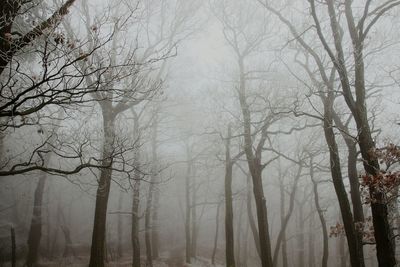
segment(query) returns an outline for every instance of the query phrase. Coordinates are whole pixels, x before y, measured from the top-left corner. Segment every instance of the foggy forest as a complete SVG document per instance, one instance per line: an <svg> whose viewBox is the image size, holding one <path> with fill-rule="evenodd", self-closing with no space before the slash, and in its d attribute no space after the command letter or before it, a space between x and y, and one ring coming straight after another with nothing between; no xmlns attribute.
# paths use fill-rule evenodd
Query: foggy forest
<svg viewBox="0 0 400 267"><path fill-rule="evenodd" d="M392 267L400 265L400 0L4 0L0 0L0 267L260 267Z"/></svg>

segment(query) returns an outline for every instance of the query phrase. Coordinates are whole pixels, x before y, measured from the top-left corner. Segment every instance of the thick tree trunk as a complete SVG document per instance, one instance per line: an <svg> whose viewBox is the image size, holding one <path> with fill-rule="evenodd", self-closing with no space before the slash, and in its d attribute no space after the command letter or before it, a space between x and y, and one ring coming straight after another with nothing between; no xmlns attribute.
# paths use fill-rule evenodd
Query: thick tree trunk
<svg viewBox="0 0 400 267"><path fill-rule="evenodd" d="M228 134L226 139L225 148L225 232L226 246L225 250L226 254L226 267L235 267L234 246L234 241L233 218L233 214L232 191L232 174L233 164L231 159L230 150L231 129L228 125Z"/></svg>
<svg viewBox="0 0 400 267"><path fill-rule="evenodd" d="M90 257L89 267L104 267L106 242L106 222L108 202L111 184L112 168L102 168L100 171L100 177L96 197L95 212L92 236L91 252ZM102 155L102 166L112 166L112 156L115 134L114 121L115 117L109 109L105 108L103 110L103 118L104 140Z"/></svg>
<svg viewBox="0 0 400 267"><path fill-rule="evenodd" d="M37 265L40 244L42 232L42 203L45 185L45 180L46 182L47 177L45 173L41 173L38 183L35 190L34 196L34 200L33 211L30 228L28 236L28 253L26 263L27 267L32 267Z"/></svg>

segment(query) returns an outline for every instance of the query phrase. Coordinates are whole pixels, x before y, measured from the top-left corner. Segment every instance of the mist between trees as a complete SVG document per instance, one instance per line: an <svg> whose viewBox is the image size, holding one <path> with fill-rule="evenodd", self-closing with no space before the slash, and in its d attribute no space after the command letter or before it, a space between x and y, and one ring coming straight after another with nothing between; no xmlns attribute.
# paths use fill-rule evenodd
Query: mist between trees
<svg viewBox="0 0 400 267"><path fill-rule="evenodd" d="M400 97L400 67L399 0L283 0L123 0L1 0L0 8L0 266L90 266L174 267L193 266L261 267L316 266L396 267L399 261L400 214L398 200L400 181L399 113Z"/></svg>

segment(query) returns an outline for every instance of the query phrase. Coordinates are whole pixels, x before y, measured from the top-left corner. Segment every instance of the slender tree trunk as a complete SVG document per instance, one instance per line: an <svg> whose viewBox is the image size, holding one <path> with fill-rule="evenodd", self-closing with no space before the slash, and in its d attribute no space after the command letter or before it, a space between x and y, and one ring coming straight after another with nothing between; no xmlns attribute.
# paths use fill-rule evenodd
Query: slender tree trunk
<svg viewBox="0 0 400 267"><path fill-rule="evenodd" d="M122 247L123 233L122 217L121 213L118 214L117 223L117 256L118 258L122 258L123 256L123 245ZM119 213L122 209L123 195L123 194L121 191L118 200L118 209Z"/></svg>
<svg viewBox="0 0 400 267"><path fill-rule="evenodd" d="M250 225L246 224L246 228L244 238L243 250L243 254L242 267L247 267L248 257L248 252L249 254L248 247L249 231L249 226Z"/></svg>
<svg viewBox="0 0 400 267"><path fill-rule="evenodd" d="M248 219L253 238L257 253L261 259L261 256L259 238L258 230L252 212L252 197L253 199L251 192L251 177L252 176L248 175L247 180L247 199L246 197L247 211Z"/></svg>
<svg viewBox="0 0 400 267"><path fill-rule="evenodd" d="M132 264L132 267L139 267L141 266L140 257L140 249L139 226L139 215L140 193L140 175L137 170L136 172L135 170L135 178L133 190L132 214L132 227L131 231L132 253L133 260Z"/></svg>
<svg viewBox="0 0 400 267"><path fill-rule="evenodd" d="M197 249L197 207L196 205L197 199L196 180L194 176L192 178L192 183L191 188L192 186L192 190L191 199L192 197L191 206L191 221L192 225L191 230L191 257L196 259Z"/></svg>
<svg viewBox="0 0 400 267"><path fill-rule="evenodd" d="M244 207L245 201L241 200L243 199L238 199L240 200L240 205L238 217L237 221L236 232L236 251L235 255L236 253L235 263L237 263L237 266L243 267L242 260L242 246L243 240L242 242L243 234L242 227Z"/></svg>
<svg viewBox="0 0 400 267"><path fill-rule="evenodd" d="M311 267L315 267L315 258L314 233L315 226L314 225L314 217L313 215L311 219L310 217L309 231L308 246L308 266Z"/></svg>
<svg viewBox="0 0 400 267"><path fill-rule="evenodd" d="M335 190L339 204L349 249L352 267L353 266L363 267L365 265L363 258L359 256L362 252L362 247L359 247L359 243L357 239L357 235L349 201L347 195L341 171L340 161L338 148L337 146L335 134L332 127L333 117L332 119L333 102L331 99L327 99L324 105L324 131L326 142L329 148L331 173Z"/></svg>
<svg viewBox="0 0 400 267"><path fill-rule="evenodd" d="M43 198L46 180L47 180L47 174L42 172L40 174L38 182L35 189L34 198L33 209L30 228L28 235L28 253L26 263L27 267L35 266L37 264L40 245L41 240L42 236L42 218ZM52 130L51 134L49 138L47 146L50 148L55 141L55 136L58 130L59 126L57 124ZM44 156L44 165L46 166L50 163L51 156L50 152ZM62 117L62 111L58 111L58 118L61 119Z"/></svg>
<svg viewBox="0 0 400 267"><path fill-rule="evenodd" d="M99 185L97 191L96 198L94 222L93 228L91 250L89 267L104 267L106 243L106 222L108 202L111 184L112 168L102 168L100 171ZM103 118L104 140L102 155L102 166L112 166L112 154L115 135L114 123L115 117L110 110L112 108L103 108Z"/></svg>
<svg viewBox="0 0 400 267"><path fill-rule="evenodd" d="M218 247L218 243L219 227L219 219L220 207L222 202L219 202L217 206L216 219L216 227L214 239L214 245L211 260L212 265L215 266L215 259Z"/></svg>
<svg viewBox="0 0 400 267"><path fill-rule="evenodd" d="M50 190L51 186L50 185L51 180L49 180L47 189L46 200L46 224L45 222L46 228L46 254L49 259L51 255L51 234L52 224L50 218L51 218L50 213Z"/></svg>
<svg viewBox="0 0 400 267"><path fill-rule="evenodd" d="M329 250L328 243L328 234L327 227L324 215L324 211L322 209L320 205L319 199L318 184L314 179L314 171L312 159L311 158L310 165L310 174L311 180L313 184L314 202L315 206L317 210L318 216L321 224L323 241L323 251L322 262L321 266L323 267L327 267L328 265Z"/></svg>
<svg viewBox="0 0 400 267"><path fill-rule="evenodd" d="M341 267L345 267L347 266L346 261L345 243L345 238L343 235L339 235L337 239L337 254L339 255L338 260L339 266Z"/></svg>
<svg viewBox="0 0 400 267"><path fill-rule="evenodd" d="M185 233L186 251L185 249L186 254L185 255L186 263L191 263L191 235L190 228L191 222L190 224L191 219L190 208L191 210L190 197L190 183L192 172L192 164L190 161L190 154L188 154L188 160L189 158L187 173L185 181L185 198L186 202L185 219Z"/></svg>
<svg viewBox="0 0 400 267"><path fill-rule="evenodd" d="M282 266L284 267L288 267L287 248L286 233L286 229L283 229L282 232L282 240L281 244L282 248ZM281 215L280 213L281 221L281 225L283 225L285 220L285 196L283 180L282 180L280 184L280 207Z"/></svg>
<svg viewBox="0 0 400 267"><path fill-rule="evenodd" d="M347 167L347 171L349 180L350 188L350 194L352 203L354 220L357 236L358 243L358 247L360 247L359 255L360 261L364 261L363 244L363 232L360 227L364 222L364 215L362 202L360 193L360 189L359 178L357 168L357 151L356 142L351 135L347 125L343 124L340 118L337 113L333 109L332 113L335 124L340 128L340 132L346 144L348 150Z"/></svg>
<svg viewBox="0 0 400 267"><path fill-rule="evenodd" d="M153 265L152 249L151 240L151 215L152 197L152 193L154 189L154 185L152 182L149 186L147 200L145 215L145 236L146 256L146 266L148 267L152 267Z"/></svg>
<svg viewBox="0 0 400 267"><path fill-rule="evenodd" d="M304 213L303 206L301 205L300 204L298 208L299 214L298 212L299 217L298 218L299 222L298 227L298 235L297 240L298 244L297 248L298 252L297 261L297 266L300 267L304 267L305 261L305 245L304 230L305 232Z"/></svg>
<svg viewBox="0 0 400 267"><path fill-rule="evenodd" d="M158 213L160 202L160 191L156 189L152 191L153 196L152 201L153 199L152 208L151 238L152 250L152 255L153 259L159 259L159 230ZM158 141L158 112L157 110L154 119L152 134L152 158L154 183L159 183L158 166L157 143Z"/></svg>
<svg viewBox="0 0 400 267"><path fill-rule="evenodd" d="M77 254L74 249L72 244L73 244L71 239L70 230L66 225L61 225L62 233L63 231L65 241L65 245L63 255L63 257L67 257L71 255L71 254L76 258L77 258Z"/></svg>
<svg viewBox="0 0 400 267"><path fill-rule="evenodd" d="M134 167L135 165L134 175L132 205L132 219L131 232L132 254L132 267L141 267L140 255L141 256L140 252L139 223L139 218L140 196L140 182L141 178L140 167L140 146L139 123L139 118L136 112L133 109L134 121L134 136L136 145L134 152Z"/></svg>
<svg viewBox="0 0 400 267"><path fill-rule="evenodd" d="M16 267L16 244L15 231L14 227L11 227L11 265L12 267Z"/></svg>
<svg viewBox="0 0 400 267"><path fill-rule="evenodd" d="M273 265L272 260L271 244L269 232L269 226L268 221L266 200L262 180L262 174L263 166L261 163L261 151L253 152L253 137L251 131L251 115L248 103L246 98L245 79L245 73L243 57L239 58L240 77L239 100L242 112L243 119L244 141L244 149L252 179L253 185L253 192L255 200L259 235L260 249L262 267L270 267Z"/></svg>
<svg viewBox="0 0 400 267"><path fill-rule="evenodd" d="M289 208L287 214L284 216L280 231L279 232L273 256L273 266L277 266L278 259L280 247L283 240L284 234L294 209L295 195L296 195L297 187L298 182L301 174L302 168L300 165L296 174L291 192L290 193ZM283 183L281 183L281 199L284 201ZM281 206L282 209L281 212L284 212L284 205L283 207Z"/></svg>
<svg viewBox="0 0 400 267"><path fill-rule="evenodd" d="M354 88L356 98L353 97L353 87L350 83L346 62L342 45L342 38L340 26L337 18L335 4L334 0L328 0L327 4L336 52L329 54L333 62L340 77L343 95L346 102L354 117L357 126L358 142L363 160L364 169L368 175L375 176L379 174L380 170L379 162L373 153L375 146L368 120L368 112L366 102L364 51L364 41L366 36L361 36L364 34L357 26L353 14L352 5L352 1L345 1L344 9L350 36L352 40L353 47L354 71ZM385 193L379 188L370 185L369 191L372 201L371 206L378 262L380 267L391 267L396 265L395 253L392 238L393 235L390 226L388 218L388 211ZM350 258L353 266L364 266L363 261L354 259L355 255L354 246L349 246ZM319 37L327 51L330 51L322 34L319 31ZM348 243L351 237L347 236ZM313 19L316 20L315 14Z"/></svg>
<svg viewBox="0 0 400 267"><path fill-rule="evenodd" d="M158 259L159 257L159 230L159 220L158 211L160 203L160 191L158 190L154 190L154 201L152 217L152 253L153 259Z"/></svg>
<svg viewBox="0 0 400 267"><path fill-rule="evenodd" d="M234 241L233 218L233 214L232 191L232 174L233 164L231 158L230 152L231 132L231 128L232 127L228 126L228 132L225 145L225 232L226 246L225 250L226 254L226 267L235 267L234 246Z"/></svg>

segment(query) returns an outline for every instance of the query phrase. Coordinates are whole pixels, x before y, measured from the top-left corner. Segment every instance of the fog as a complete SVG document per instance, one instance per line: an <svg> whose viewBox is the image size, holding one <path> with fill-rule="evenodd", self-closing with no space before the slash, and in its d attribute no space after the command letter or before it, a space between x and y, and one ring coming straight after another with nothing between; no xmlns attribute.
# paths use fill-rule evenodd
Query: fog
<svg viewBox="0 0 400 267"><path fill-rule="evenodd" d="M62 266L203 267L216 266L239 267L272 267L397 266L399 261L400 212L398 202L400 180L399 115L400 56L399 0L288 0L280 1L258 0L2 0L0 7L0 266Z"/></svg>

